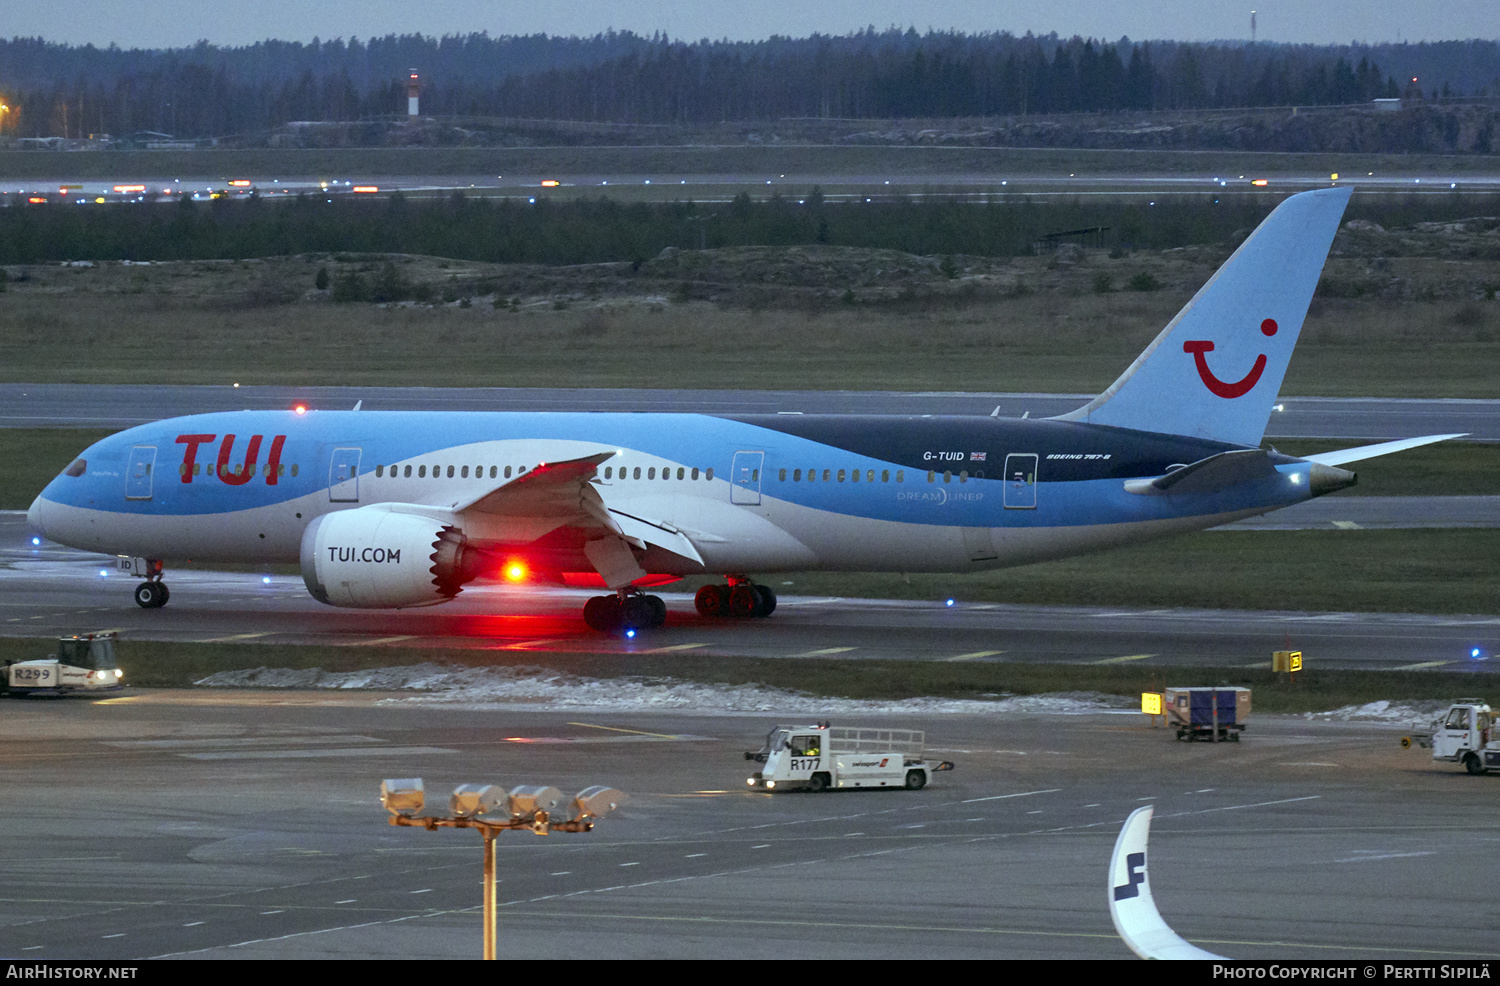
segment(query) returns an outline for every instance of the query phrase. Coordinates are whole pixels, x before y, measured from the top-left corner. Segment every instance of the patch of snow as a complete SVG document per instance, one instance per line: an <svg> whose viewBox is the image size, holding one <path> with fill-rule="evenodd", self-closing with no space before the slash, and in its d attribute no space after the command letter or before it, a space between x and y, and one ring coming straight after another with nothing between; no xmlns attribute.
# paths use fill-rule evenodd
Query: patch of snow
<svg viewBox="0 0 1500 986"><path fill-rule="evenodd" d="M730 686L645 677L601 679L570 675L535 667L458 667L428 663L351 672L262 668L217 673L195 682L200 687L404 691L420 693L406 698L384 699L383 703L439 705L470 708L501 705L513 709L604 709L618 711L656 711L755 714L777 713L815 716L881 714L1092 714L1135 710L1130 698L1091 692L1075 692L1028 696L1001 696L992 700L950 699L919 697L897 700L865 700L825 698L752 684Z"/></svg>
<svg viewBox="0 0 1500 986"><path fill-rule="evenodd" d="M1399 723L1427 722L1435 718L1452 704L1445 701L1432 701L1401 703L1381 700L1360 705L1346 706L1326 712L1304 713L1304 718L1311 720L1330 720Z"/></svg>

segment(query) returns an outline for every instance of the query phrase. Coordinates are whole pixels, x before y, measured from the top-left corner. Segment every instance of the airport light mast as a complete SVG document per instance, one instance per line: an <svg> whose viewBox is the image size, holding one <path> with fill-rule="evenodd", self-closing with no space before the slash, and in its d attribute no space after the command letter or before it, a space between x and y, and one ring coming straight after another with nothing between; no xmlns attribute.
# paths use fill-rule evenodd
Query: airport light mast
<svg viewBox="0 0 1500 986"><path fill-rule="evenodd" d="M394 826L421 827L429 831L450 827L479 829L484 839L483 959L496 959L496 872L494 840L504 830L529 830L540 836L555 832L590 832L596 820L629 800L623 792L600 785L588 787L571 799L571 819L557 820L552 819L565 798L556 787L536 785L517 786L508 793L496 785L464 784L455 789L450 799L451 816L418 816L425 802L422 778L384 779L381 784L381 803L391 813L387 823ZM488 814L499 817L480 818Z"/></svg>

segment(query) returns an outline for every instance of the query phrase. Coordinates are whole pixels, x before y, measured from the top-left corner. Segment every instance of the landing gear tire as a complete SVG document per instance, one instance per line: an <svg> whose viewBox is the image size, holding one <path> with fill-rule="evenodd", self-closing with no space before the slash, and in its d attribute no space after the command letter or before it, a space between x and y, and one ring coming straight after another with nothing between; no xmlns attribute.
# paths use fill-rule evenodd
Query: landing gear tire
<svg viewBox="0 0 1500 986"><path fill-rule="evenodd" d="M695 607L700 615L708 617L761 618L768 616L776 609L777 601L775 593L769 587L757 585L741 577L731 577L730 585L707 585L700 588L695 596Z"/></svg>
<svg viewBox="0 0 1500 986"><path fill-rule="evenodd" d="M729 607L730 615L739 618L745 618L759 615L762 608L762 598L757 587L747 584L741 584L730 590L729 597Z"/></svg>
<svg viewBox="0 0 1500 986"><path fill-rule="evenodd" d="M653 617L651 625L653 628L660 627L666 622L667 609L665 603L661 598L654 595L648 595L644 597L651 605Z"/></svg>
<svg viewBox="0 0 1500 986"><path fill-rule="evenodd" d="M586 624L594 630L606 633L614 632L621 625L621 615L618 598L608 596L596 596L589 599L585 605L583 615Z"/></svg>
<svg viewBox="0 0 1500 986"><path fill-rule="evenodd" d="M696 610L701 616L710 617L724 616L728 615L728 593L725 587L717 585L705 585L697 591L694 601Z"/></svg>
<svg viewBox="0 0 1500 986"><path fill-rule="evenodd" d="M136 588L134 594L135 600L139 606L146 609L163 607L167 602L170 595L164 583L147 581L139 584Z"/></svg>
<svg viewBox="0 0 1500 986"><path fill-rule="evenodd" d="M586 624L594 630L606 633L613 633L623 630L636 630L656 628L664 624L667 611L664 601L658 596L639 594L626 596L623 602L616 596L592 596L585 605L583 615Z"/></svg>

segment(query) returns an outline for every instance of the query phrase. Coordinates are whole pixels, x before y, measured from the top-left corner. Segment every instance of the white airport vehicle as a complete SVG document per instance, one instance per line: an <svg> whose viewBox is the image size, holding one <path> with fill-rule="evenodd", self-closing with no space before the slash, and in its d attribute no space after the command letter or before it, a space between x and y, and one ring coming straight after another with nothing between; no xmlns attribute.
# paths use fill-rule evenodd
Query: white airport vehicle
<svg viewBox="0 0 1500 986"><path fill-rule="evenodd" d="M761 751L744 753L746 759L764 763L764 767L747 778L748 786L769 791L803 789L817 792L835 788L885 787L918 790L926 786L934 772L954 769L951 761L929 764L923 759L924 733L918 730L833 727L826 722L812 726L783 725L772 728Z"/></svg>
<svg viewBox="0 0 1500 986"><path fill-rule="evenodd" d="M44 659L6 663L0 685L5 693L16 696L50 694L56 695L116 691L123 688L123 672L118 666L115 655L116 632L107 631L62 638L58 641L57 652Z"/></svg>
<svg viewBox="0 0 1500 986"><path fill-rule="evenodd" d="M1431 748L1433 759L1462 764L1470 774L1482 774L1492 769L1500 772L1500 737L1497 733L1495 715L1488 704L1478 698L1462 698L1431 723L1429 732L1417 732L1402 738L1402 748L1409 748L1414 741L1422 748Z"/></svg>

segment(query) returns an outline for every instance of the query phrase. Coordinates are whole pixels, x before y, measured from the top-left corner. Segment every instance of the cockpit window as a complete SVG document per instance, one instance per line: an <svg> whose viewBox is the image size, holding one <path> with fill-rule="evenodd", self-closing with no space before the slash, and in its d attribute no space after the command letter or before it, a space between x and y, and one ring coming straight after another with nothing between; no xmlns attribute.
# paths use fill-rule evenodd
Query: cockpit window
<svg viewBox="0 0 1500 986"><path fill-rule="evenodd" d="M79 477L85 473L87 464L85 459L79 458L69 465L64 474L70 477Z"/></svg>

